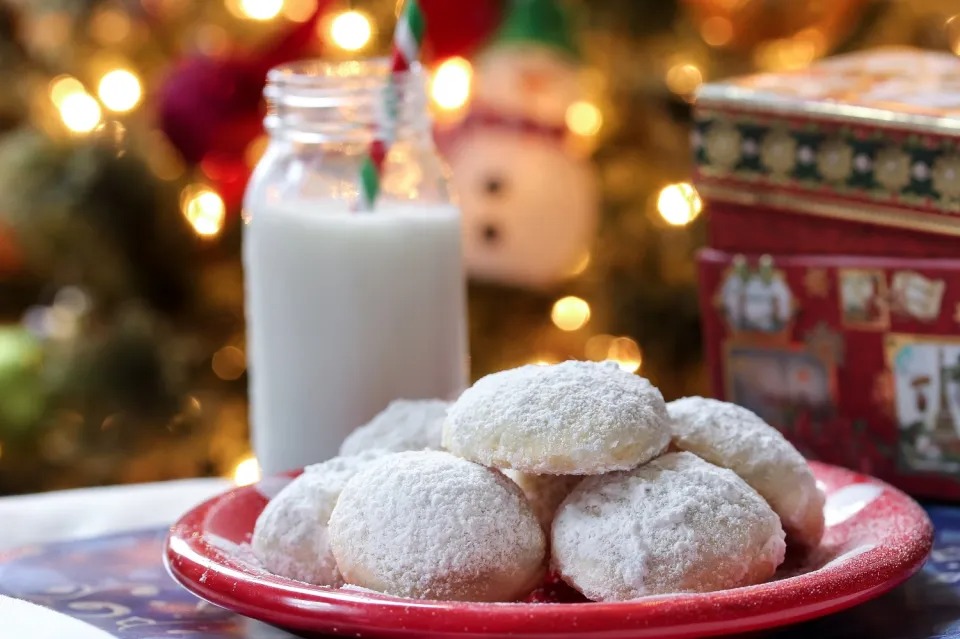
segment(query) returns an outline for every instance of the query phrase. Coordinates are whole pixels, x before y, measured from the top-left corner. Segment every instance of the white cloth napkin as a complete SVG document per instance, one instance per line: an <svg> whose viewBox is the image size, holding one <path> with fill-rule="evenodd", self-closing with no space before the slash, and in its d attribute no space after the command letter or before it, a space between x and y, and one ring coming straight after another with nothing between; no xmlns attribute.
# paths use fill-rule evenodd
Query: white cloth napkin
<svg viewBox="0 0 960 639"><path fill-rule="evenodd" d="M73 490L22 496L0 498L0 551L18 546L93 537L113 533L170 525L185 512L198 503L229 488L230 482L224 479L197 479L179 481Z"/></svg>
<svg viewBox="0 0 960 639"><path fill-rule="evenodd" d="M17 638L44 639L116 639L114 636L73 618L21 600L0 596L0 637L12 639Z"/></svg>
<svg viewBox="0 0 960 639"><path fill-rule="evenodd" d="M222 479L198 479L180 481L74 490L23 496L0 498L0 551L20 546L84 538L146 528L167 526L196 504L229 488L231 483ZM117 639L111 635L65 615L19 600L0 596L0 639Z"/></svg>

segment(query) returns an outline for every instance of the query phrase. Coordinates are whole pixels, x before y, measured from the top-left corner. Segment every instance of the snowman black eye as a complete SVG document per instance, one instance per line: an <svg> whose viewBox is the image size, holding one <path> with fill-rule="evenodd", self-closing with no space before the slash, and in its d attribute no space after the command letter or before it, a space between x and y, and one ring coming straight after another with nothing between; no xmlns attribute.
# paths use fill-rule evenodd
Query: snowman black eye
<svg viewBox="0 0 960 639"><path fill-rule="evenodd" d="M481 236L484 242L491 245L494 245L498 243L500 238L500 233L499 229L496 225L488 223L481 227Z"/></svg>
<svg viewBox="0 0 960 639"><path fill-rule="evenodd" d="M495 197L501 194L504 188L503 180L498 176L487 177L483 185L483 189L486 194L490 196Z"/></svg>

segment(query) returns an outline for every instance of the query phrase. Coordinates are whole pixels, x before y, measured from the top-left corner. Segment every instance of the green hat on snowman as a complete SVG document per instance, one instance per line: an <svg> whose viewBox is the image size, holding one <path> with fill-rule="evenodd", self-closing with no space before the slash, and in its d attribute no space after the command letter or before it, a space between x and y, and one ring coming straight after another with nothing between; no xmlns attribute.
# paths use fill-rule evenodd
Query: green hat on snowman
<svg viewBox="0 0 960 639"><path fill-rule="evenodd" d="M505 17L490 46L526 44L539 44L555 50L573 59L579 59L580 53L574 38L568 13L556 0L508 0Z"/></svg>

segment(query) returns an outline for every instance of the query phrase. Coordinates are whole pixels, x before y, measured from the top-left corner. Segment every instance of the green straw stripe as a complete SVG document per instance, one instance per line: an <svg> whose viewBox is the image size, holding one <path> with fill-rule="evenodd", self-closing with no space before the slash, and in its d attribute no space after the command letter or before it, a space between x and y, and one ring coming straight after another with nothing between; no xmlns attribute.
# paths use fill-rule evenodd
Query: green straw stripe
<svg viewBox="0 0 960 639"><path fill-rule="evenodd" d="M371 210L379 192L380 182L380 178L374 165L371 158L368 155L363 162L360 173L360 182L362 197L366 210Z"/></svg>
<svg viewBox="0 0 960 639"><path fill-rule="evenodd" d="M416 0L407 0L396 27L393 40L395 51L393 74L387 81L386 92L382 95L385 120L381 127L380 137L374 140L370 153L365 157L360 169L360 183L361 199L360 206L367 211L372 211L380 191L382 166L378 167L374 160L374 153L380 163L395 139L400 107L401 89L397 84L400 72L406 71L410 66L418 61L426 28L425 16Z"/></svg>
<svg viewBox="0 0 960 639"><path fill-rule="evenodd" d="M422 44L426 27L424 15L416 0L407 0L403 16L404 21L406 22L419 50Z"/></svg>

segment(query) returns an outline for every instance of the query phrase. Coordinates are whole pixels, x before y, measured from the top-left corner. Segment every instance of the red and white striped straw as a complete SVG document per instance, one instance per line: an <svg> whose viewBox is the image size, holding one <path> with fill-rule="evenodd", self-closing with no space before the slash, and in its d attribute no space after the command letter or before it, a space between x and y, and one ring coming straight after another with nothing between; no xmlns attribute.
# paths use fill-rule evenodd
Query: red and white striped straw
<svg viewBox="0 0 960 639"><path fill-rule="evenodd" d="M395 138L399 113L401 79L419 59L425 28L425 18L417 0L407 0L399 18L394 33L390 73L384 92L385 120L379 134L372 144L361 166L360 177L360 210L373 211L381 186L384 160Z"/></svg>

